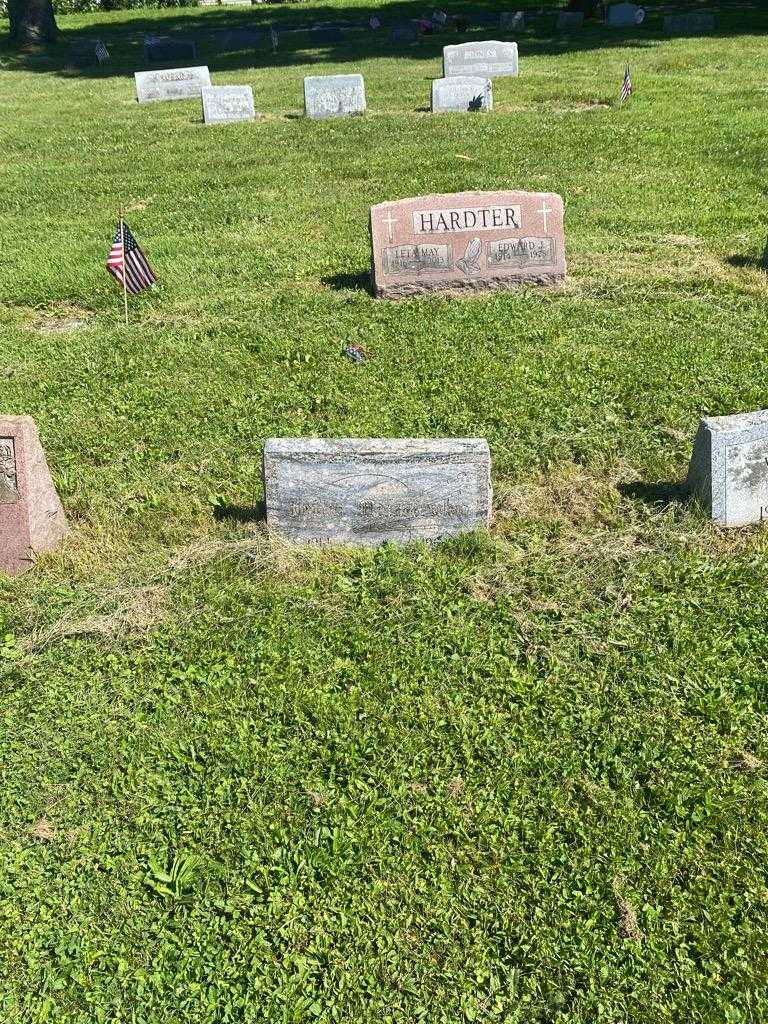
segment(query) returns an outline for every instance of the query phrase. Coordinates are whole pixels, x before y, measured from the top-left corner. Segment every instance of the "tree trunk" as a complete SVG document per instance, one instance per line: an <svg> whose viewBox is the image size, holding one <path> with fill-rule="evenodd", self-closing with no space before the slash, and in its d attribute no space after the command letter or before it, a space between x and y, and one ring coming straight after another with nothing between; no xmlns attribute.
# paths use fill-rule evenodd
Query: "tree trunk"
<svg viewBox="0 0 768 1024"><path fill-rule="evenodd" d="M8 14L10 22L10 32L12 39L19 43L43 43L55 41L58 37L58 29L53 11L52 0L8 0Z"/></svg>

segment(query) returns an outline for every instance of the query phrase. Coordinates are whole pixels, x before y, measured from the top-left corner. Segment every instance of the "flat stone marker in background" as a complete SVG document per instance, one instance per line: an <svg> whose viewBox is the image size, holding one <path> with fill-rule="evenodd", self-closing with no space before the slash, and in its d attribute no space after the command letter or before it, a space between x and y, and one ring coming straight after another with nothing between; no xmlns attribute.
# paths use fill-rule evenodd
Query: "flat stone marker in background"
<svg viewBox="0 0 768 1024"><path fill-rule="evenodd" d="M73 40L70 51L72 64L77 67L84 68L109 62L110 58L109 53L103 41L97 38L81 38ZM99 55L101 52L101 60Z"/></svg>
<svg viewBox="0 0 768 1024"><path fill-rule="evenodd" d="M241 86L216 86L204 87L201 91L204 123L213 124L255 120L255 114L253 94L251 86L243 85Z"/></svg>
<svg viewBox="0 0 768 1024"><path fill-rule="evenodd" d="M479 76L488 78L518 76L518 50L516 42L505 42L490 40L447 46L443 48L443 69L444 77L456 75Z"/></svg>
<svg viewBox="0 0 768 1024"><path fill-rule="evenodd" d="M55 549L68 532L63 509L52 481L34 420L26 416L0 417L0 571L12 575L17 575L34 565L34 555Z"/></svg>
<svg viewBox="0 0 768 1024"><path fill-rule="evenodd" d="M557 14L556 28L561 31L577 30L583 28L584 22L584 13L575 11L562 11Z"/></svg>
<svg viewBox="0 0 768 1024"><path fill-rule="evenodd" d="M215 31L211 35L211 41L216 48L221 51L230 51L250 49L260 45L263 38L263 34L252 29L246 28L235 28Z"/></svg>
<svg viewBox="0 0 768 1024"><path fill-rule="evenodd" d="M625 2L609 6L607 13L607 24L614 27L637 27L637 17L640 7L632 3Z"/></svg>
<svg viewBox="0 0 768 1024"><path fill-rule="evenodd" d="M492 109L492 84L489 79L469 76L453 76L432 81L431 106L433 112L461 112L488 111Z"/></svg>
<svg viewBox="0 0 768 1024"><path fill-rule="evenodd" d="M310 76L304 78L305 116L312 118L331 118L365 114L366 106L364 82L362 74L350 74L348 75Z"/></svg>
<svg viewBox="0 0 768 1024"><path fill-rule="evenodd" d="M343 41L343 36L342 32L338 27L332 26L316 25L311 28L310 33L310 42L312 46L331 45L337 45Z"/></svg>
<svg viewBox="0 0 768 1024"><path fill-rule="evenodd" d="M713 12L701 10L682 14L668 15L664 17L663 29L666 34L694 35L705 34L715 30L715 17Z"/></svg>
<svg viewBox="0 0 768 1024"><path fill-rule="evenodd" d="M377 297L392 298L406 297L428 291L466 289L481 291L516 287L522 284L552 285L564 278L566 272L562 198L556 194L501 191L429 195L382 203L370 208L370 221L374 291Z"/></svg>
<svg viewBox="0 0 768 1024"><path fill-rule="evenodd" d="M163 63L175 61L192 60L197 60L196 45L193 40L163 36L150 36L145 37L144 44L144 50L145 58L148 63Z"/></svg>
<svg viewBox="0 0 768 1024"><path fill-rule="evenodd" d="M722 526L733 527L768 521L768 409L756 412L705 418L700 421L687 478L687 486L692 493L698 496L711 512L712 519Z"/></svg>
<svg viewBox="0 0 768 1024"><path fill-rule="evenodd" d="M202 88L211 86L209 70L207 66L140 72L134 74L136 86L137 98L139 103L193 98L201 96Z"/></svg>
<svg viewBox="0 0 768 1024"><path fill-rule="evenodd" d="M393 26L390 32L390 40L392 43L409 45L418 41L418 29L413 23L407 22L403 22Z"/></svg>
<svg viewBox="0 0 768 1024"><path fill-rule="evenodd" d="M386 542L433 541L489 524L491 507L490 452L484 439L353 439L321 440L301 438L267 439L264 450L264 486L268 525L296 541L320 541L345 544L377 545Z"/></svg>

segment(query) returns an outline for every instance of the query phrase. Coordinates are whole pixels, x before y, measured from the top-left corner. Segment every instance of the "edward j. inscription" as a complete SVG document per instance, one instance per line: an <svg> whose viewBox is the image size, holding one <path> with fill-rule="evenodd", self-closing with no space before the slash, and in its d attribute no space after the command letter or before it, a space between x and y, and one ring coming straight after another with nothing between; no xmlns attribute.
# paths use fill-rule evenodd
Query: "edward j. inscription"
<svg viewBox="0 0 768 1024"><path fill-rule="evenodd" d="M489 193L471 192L411 198L372 206L370 223L374 290L378 297L404 297L431 290L471 289L476 291L516 287L522 284L552 284L561 280L566 274L562 198L556 194L511 191Z"/></svg>
<svg viewBox="0 0 768 1024"><path fill-rule="evenodd" d="M490 453L485 439L350 439L325 440L285 438L267 440L264 451L264 483L268 525L294 540L366 545L417 540L432 541L489 524L491 503Z"/></svg>

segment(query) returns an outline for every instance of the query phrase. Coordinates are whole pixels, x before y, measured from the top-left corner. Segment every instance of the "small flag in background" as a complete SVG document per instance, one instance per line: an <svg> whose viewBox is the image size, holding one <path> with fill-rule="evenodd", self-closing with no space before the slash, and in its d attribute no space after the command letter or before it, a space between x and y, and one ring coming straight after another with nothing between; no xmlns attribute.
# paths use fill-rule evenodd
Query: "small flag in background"
<svg viewBox="0 0 768 1024"><path fill-rule="evenodd" d="M273 26L270 30L271 41L273 52L276 52L278 48L279 38L277 31L276 31Z"/></svg>
<svg viewBox="0 0 768 1024"><path fill-rule="evenodd" d="M102 40L98 39L95 46L95 55L99 64L103 64L110 61L110 54Z"/></svg>
<svg viewBox="0 0 768 1024"><path fill-rule="evenodd" d="M152 286L157 279L138 244L125 223L120 221L107 259L106 268L122 288L125 274L125 288L128 293L135 295Z"/></svg>
<svg viewBox="0 0 768 1024"><path fill-rule="evenodd" d="M621 93L621 104L632 94L632 85L629 65L627 65L625 70Z"/></svg>

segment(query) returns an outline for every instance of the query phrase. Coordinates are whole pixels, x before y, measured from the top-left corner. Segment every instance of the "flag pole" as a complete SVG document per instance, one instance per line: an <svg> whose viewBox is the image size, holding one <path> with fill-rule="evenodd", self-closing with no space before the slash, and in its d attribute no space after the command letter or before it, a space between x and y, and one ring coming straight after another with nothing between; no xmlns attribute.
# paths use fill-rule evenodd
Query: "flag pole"
<svg viewBox="0 0 768 1024"><path fill-rule="evenodd" d="M119 222L121 245L122 271L124 309L125 325L128 326L128 307L127 284L127 271L125 259L125 225L123 217L123 207L121 202L119 209Z"/></svg>

